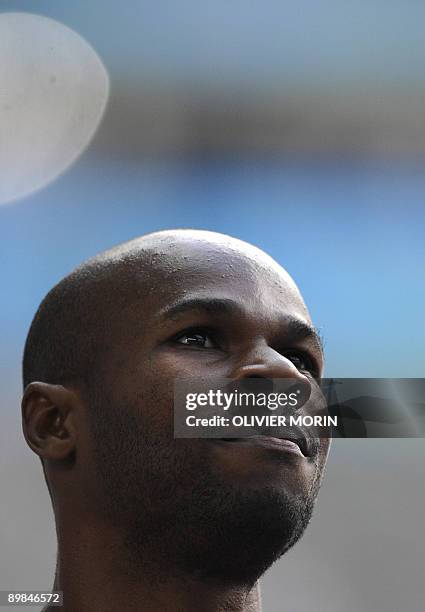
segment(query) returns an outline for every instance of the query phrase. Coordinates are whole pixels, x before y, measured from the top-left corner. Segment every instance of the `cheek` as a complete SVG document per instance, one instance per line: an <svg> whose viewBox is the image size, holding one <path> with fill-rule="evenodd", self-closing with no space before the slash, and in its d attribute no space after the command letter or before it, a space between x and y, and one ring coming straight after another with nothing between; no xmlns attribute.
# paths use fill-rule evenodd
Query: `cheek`
<svg viewBox="0 0 425 612"><path fill-rule="evenodd" d="M178 351L166 350L156 352L149 358L148 370L158 377L165 381L170 380L172 385L176 378L190 378L194 376L198 370L202 367L200 357L194 352L186 351L186 354Z"/></svg>
<svg viewBox="0 0 425 612"><path fill-rule="evenodd" d="M195 352L184 351L184 355L177 351L158 351L138 367L140 374L139 381L132 383L145 392L149 390L154 404L172 404L174 400L175 382L186 380L196 380L196 385L207 388L216 382L217 378L230 374L220 370L210 363L206 363L202 356Z"/></svg>

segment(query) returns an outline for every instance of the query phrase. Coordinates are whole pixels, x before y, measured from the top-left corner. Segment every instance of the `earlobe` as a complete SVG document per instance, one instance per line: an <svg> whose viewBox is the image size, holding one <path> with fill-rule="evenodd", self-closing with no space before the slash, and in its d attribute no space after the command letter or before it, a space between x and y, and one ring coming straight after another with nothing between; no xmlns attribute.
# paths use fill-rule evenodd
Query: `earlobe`
<svg viewBox="0 0 425 612"><path fill-rule="evenodd" d="M76 410L76 396L73 391L60 385L55 385L39 382L32 382L25 390L22 402L22 423L24 436L31 449L43 459L58 461L68 459L75 450L76 438Z"/></svg>

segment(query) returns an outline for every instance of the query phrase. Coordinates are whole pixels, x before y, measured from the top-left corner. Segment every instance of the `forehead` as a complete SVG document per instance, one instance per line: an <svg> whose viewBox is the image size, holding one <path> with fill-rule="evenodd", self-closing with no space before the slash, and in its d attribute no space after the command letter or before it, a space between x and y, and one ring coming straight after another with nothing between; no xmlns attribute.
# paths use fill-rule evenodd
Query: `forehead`
<svg viewBox="0 0 425 612"><path fill-rule="evenodd" d="M145 316L154 315L165 307L180 301L199 297L231 299L260 314L275 311L281 314L287 312L309 320L309 315L298 289L292 279L281 266L265 253L256 248L241 242L230 240L216 241L193 240L166 243L145 252L136 284L142 288Z"/></svg>

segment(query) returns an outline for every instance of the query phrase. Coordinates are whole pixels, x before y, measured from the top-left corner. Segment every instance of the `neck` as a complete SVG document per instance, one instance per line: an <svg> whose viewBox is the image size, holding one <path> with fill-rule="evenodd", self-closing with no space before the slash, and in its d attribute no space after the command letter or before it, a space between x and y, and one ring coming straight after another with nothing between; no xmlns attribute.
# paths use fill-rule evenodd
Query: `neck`
<svg viewBox="0 0 425 612"><path fill-rule="evenodd" d="M254 586L238 585L231 585L197 579L191 576L179 575L170 568L157 569L153 577L151 572L137 571L131 566L119 537L107 526L103 529L94 529L86 524L64 534L58 529L59 548L54 590L61 590L64 594L63 612L91 612L96 609L105 612L116 612L117 610L153 612L194 612L202 609L205 612L261 612L260 592L258 582Z"/></svg>

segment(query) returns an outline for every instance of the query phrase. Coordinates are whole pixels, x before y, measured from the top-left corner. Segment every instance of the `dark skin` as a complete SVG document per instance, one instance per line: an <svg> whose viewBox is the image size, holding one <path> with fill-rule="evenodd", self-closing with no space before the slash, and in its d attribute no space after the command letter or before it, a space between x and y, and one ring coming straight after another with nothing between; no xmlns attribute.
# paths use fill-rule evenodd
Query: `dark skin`
<svg viewBox="0 0 425 612"><path fill-rule="evenodd" d="M306 307L293 281L275 261L254 247L219 234L186 230L153 234L142 239L143 253L135 252L127 307L112 315L109 348L97 365L102 382L102 401L115 407L115 414L125 415L130 439L133 429L141 428L125 463L120 463L119 436L127 426L106 427L99 423L101 435L90 420L87 396L78 384L62 385L34 382L27 386L22 402L24 434L29 445L43 460L55 512L58 540L58 561L54 588L64 591L64 612L133 610L158 611L258 612L261 608L257 578L267 566L293 543L286 540L272 552L273 534L263 539L271 557L255 557L255 547L243 558L245 548L236 551L239 540L232 544L235 559L242 559L242 570L228 562L234 555L223 554L222 573L208 542L202 538L202 521L194 509L203 477L211 474L211 491L227 486L237 507L239 498L261 496L267 489L270 499L315 498L329 449L329 441L321 438L314 456L306 457L266 448L255 442L234 444L202 439L173 439L173 383L176 378L197 377L207 380L222 376L240 380L247 377L282 378L287 377L312 380L323 373L323 356ZM137 441L146 434L154 452L143 451L140 470L141 494L137 491ZM172 521L186 499L193 529L185 531L185 520ZM197 571L190 551L195 550L208 569ZM141 505L137 516L132 502L126 503L132 492ZM110 502L111 488L118 492L118 503ZM163 501L168 489L175 491L165 505ZM143 528L147 534L159 532L160 537L143 537ZM250 543L248 522L243 537ZM120 490L127 477L130 484ZM238 530L237 521L230 534ZM110 291L116 290L112 279Z"/></svg>

